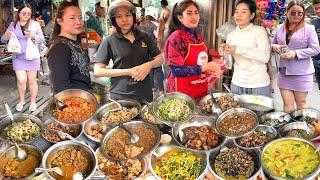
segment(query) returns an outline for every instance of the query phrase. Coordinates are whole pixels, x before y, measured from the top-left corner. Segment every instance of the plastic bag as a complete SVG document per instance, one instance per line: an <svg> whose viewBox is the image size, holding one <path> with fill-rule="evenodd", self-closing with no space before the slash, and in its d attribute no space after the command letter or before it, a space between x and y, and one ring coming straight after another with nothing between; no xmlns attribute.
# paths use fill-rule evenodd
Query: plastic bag
<svg viewBox="0 0 320 180"><path fill-rule="evenodd" d="M234 21L229 21L225 23L222 26L216 30L217 36L223 39L224 40L226 40L229 33L233 31L236 27L236 25Z"/></svg>
<svg viewBox="0 0 320 180"><path fill-rule="evenodd" d="M22 51L22 49L17 37L14 33L11 32L11 36L8 43L7 48L8 52L16 53L20 54Z"/></svg>
<svg viewBox="0 0 320 180"><path fill-rule="evenodd" d="M40 59L40 53L38 49L35 44L34 44L30 38L29 37L27 41L26 52L26 60L29 60Z"/></svg>

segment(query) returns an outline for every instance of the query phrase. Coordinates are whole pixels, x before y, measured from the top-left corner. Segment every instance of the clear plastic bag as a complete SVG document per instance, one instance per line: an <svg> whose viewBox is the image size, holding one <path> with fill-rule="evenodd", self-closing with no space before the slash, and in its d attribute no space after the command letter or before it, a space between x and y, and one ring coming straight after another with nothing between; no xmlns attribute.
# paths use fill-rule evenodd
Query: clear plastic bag
<svg viewBox="0 0 320 180"><path fill-rule="evenodd" d="M235 25L234 21L227 21L229 22L225 22L221 27L216 30L217 36L223 39L224 40L226 40L229 33L233 31L236 27L236 23Z"/></svg>
<svg viewBox="0 0 320 180"><path fill-rule="evenodd" d="M30 38L29 37L27 41L26 54L26 60L31 60L40 59L40 54L39 50L35 44L34 44Z"/></svg>
<svg viewBox="0 0 320 180"><path fill-rule="evenodd" d="M8 43L7 48L8 52L16 53L20 54L22 51L22 49L17 37L14 33L11 32L11 36Z"/></svg>

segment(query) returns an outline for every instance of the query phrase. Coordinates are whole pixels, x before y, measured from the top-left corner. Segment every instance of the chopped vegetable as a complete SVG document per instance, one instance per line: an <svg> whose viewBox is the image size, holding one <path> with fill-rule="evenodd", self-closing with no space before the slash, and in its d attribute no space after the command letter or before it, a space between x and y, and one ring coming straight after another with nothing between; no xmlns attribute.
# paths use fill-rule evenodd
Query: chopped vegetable
<svg viewBox="0 0 320 180"><path fill-rule="evenodd" d="M159 117L164 120L169 121L185 121L189 117L192 112L191 113L191 109L188 104L187 101L175 98L174 98L160 104L156 113L158 117Z"/></svg>
<svg viewBox="0 0 320 180"><path fill-rule="evenodd" d="M178 149L173 149L163 155L154 170L158 176L159 176L164 179L169 180L194 180L200 175L202 167L201 163L199 158L198 158L190 152L186 150Z"/></svg>
<svg viewBox="0 0 320 180"><path fill-rule="evenodd" d="M41 130L39 126L35 123L30 120L31 119L26 119L26 120L22 122L14 123L11 125L7 126L4 130L5 136L7 140L15 142L24 142L32 140L34 138L39 135Z"/></svg>

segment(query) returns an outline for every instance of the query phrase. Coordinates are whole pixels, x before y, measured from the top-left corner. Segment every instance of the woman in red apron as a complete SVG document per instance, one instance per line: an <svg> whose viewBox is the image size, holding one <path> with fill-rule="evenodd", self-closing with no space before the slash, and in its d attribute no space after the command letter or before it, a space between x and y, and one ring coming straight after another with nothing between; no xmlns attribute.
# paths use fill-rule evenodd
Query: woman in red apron
<svg viewBox="0 0 320 180"><path fill-rule="evenodd" d="M196 30L200 19L199 10L199 6L191 0L184 0L175 4L172 13L172 17L169 28L169 36L164 49L167 65L170 67L168 76L167 87L169 92L176 91L184 93L196 100L202 97L208 93L208 88L213 88L216 78L220 76L222 72L221 69L221 62L213 61L209 62L207 53L208 51L204 41L200 34Z"/></svg>

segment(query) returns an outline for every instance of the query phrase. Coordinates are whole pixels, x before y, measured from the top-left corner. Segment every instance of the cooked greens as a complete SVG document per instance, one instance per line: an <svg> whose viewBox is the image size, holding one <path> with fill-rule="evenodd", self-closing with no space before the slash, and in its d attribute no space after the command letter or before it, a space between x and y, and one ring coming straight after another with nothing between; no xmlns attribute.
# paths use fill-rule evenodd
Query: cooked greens
<svg viewBox="0 0 320 180"><path fill-rule="evenodd" d="M26 119L26 120L22 122L14 123L11 125L7 126L4 130L4 134L6 139L10 141L17 142L24 142L29 141L36 137L36 136L40 134L40 128L37 124L33 122L29 119Z"/></svg>
<svg viewBox="0 0 320 180"><path fill-rule="evenodd" d="M200 161L197 157L187 150L179 149L173 149L163 155L154 170L157 174L159 176L167 180L194 180L200 175L202 166Z"/></svg>
<svg viewBox="0 0 320 180"><path fill-rule="evenodd" d="M180 99L174 98L160 104L156 112L157 116L166 121L174 121L172 122L179 121L185 121L189 117L192 112L191 113L191 109L188 104L187 101Z"/></svg>

